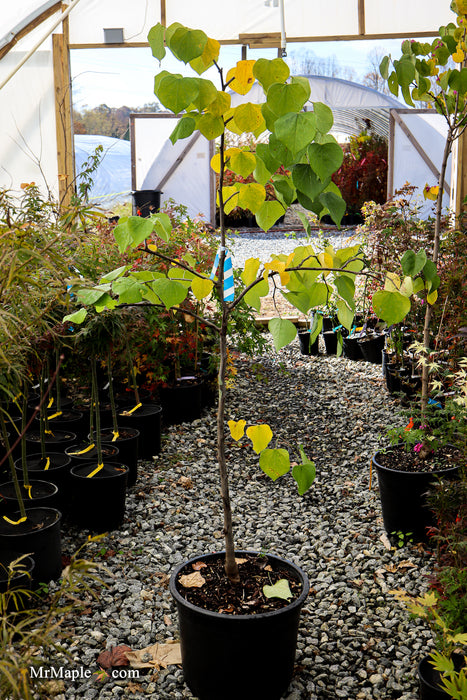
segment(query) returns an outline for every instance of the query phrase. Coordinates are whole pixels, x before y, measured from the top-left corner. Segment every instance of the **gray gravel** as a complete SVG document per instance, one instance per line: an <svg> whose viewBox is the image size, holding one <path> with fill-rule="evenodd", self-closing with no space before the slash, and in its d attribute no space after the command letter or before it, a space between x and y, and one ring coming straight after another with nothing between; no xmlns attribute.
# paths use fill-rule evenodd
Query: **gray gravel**
<svg viewBox="0 0 467 700"><path fill-rule="evenodd" d="M380 366L328 356L302 357L297 340L277 354L272 348L263 357L236 359L238 374L228 397L227 419L245 419L247 424L263 421L271 425L278 446L288 447L296 456L299 443L316 463L318 475L310 491L300 498L290 474L273 483L260 470L257 457L248 445L242 447L227 438L236 543L238 549L267 550L292 560L305 569L310 579L311 591L302 613L295 672L285 700L393 700L417 700L416 666L419 659L433 647L431 633L420 621L412 621L389 592L395 588L417 594L425 590L433 562L431 556L411 543L400 549L386 548L376 480L369 490L370 460L386 427L397 422L395 404L384 388ZM128 494L126 519L122 529L108 534L100 543L88 545L87 555L103 561L111 572L97 600L88 599L85 612L70 618L63 628L70 636L65 644L79 666L97 671L96 658L104 650L121 643L137 649L178 637L176 612L166 584L175 565L194 555L223 548L222 517L217 475L215 409L209 409L194 423L170 427L164 436L162 453L151 462L141 463L139 480ZM192 697L177 665L141 675L139 680L79 680L50 695L61 700L111 699L117 697L165 700ZM237 264L252 255L286 251L297 244L297 240L249 233L239 235L233 245ZM88 533L65 529L64 548L71 555L85 540Z"/></svg>

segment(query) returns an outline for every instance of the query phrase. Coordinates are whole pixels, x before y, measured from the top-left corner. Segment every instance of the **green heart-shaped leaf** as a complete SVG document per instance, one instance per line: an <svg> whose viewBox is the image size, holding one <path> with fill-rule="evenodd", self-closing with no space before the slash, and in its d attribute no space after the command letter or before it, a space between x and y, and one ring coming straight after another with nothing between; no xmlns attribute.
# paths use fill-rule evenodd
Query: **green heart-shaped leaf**
<svg viewBox="0 0 467 700"><path fill-rule="evenodd" d="M287 600L293 597L292 593L291 593L288 581L285 579L281 579L273 585L267 585L263 586L263 591L264 595L268 598L273 598L273 597Z"/></svg>
<svg viewBox="0 0 467 700"><path fill-rule="evenodd" d="M297 334L297 330L294 324L289 319L275 318L271 318L268 324L268 328L272 335L275 348L277 351L288 344L293 341Z"/></svg>
<svg viewBox="0 0 467 700"><path fill-rule="evenodd" d="M284 449L274 449L266 449L261 452L259 460L260 469L265 473L274 481L275 481L281 476L285 475L290 469L290 459L288 451Z"/></svg>

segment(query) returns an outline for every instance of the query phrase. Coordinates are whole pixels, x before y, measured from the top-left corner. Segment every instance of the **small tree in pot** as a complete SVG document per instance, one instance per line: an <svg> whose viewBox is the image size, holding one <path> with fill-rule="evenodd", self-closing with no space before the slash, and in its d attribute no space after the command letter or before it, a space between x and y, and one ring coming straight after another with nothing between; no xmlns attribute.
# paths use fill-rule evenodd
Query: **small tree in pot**
<svg viewBox="0 0 467 700"><path fill-rule="evenodd" d="M175 24L168 28L158 25L150 31L149 38L154 56L160 60L165 54L164 41L175 56L201 74L211 65L216 65L221 85L220 91L209 81L198 77L188 78L162 71L155 79L155 93L163 105L176 114L185 109L170 139L188 138L196 128L208 139L220 138L220 150L211 163L218 176L218 200L220 216L220 244L211 275L204 273L200 262L190 255L179 260L164 253L164 242L170 238L170 220L162 212L145 219L131 217L121 220L114 233L120 252L135 248L169 264L166 274L156 271L134 272L124 266L102 278L98 285L79 293L101 309L119 304L151 304L190 314L216 332L219 345L217 452L223 510L225 546L223 581L232 595L242 591L242 559L234 543L228 469L225 454L226 423L228 326L231 315L243 301L259 310L261 297L268 294L270 280L304 314L334 297L340 324L350 330L354 315L355 276L365 269L358 245L335 251L330 245L318 254L311 245L299 246L289 255L279 255L264 264L254 257L248 260L242 273L243 288L235 293L231 258L226 246L225 213L237 205L254 212L259 225L267 231L297 197L302 205L321 216L329 213L339 224L346 207L331 177L342 161L342 150L329 132L333 123L332 111L323 103L313 103L313 111L301 112L311 93L307 79L289 77L289 69L282 59L239 62L225 77L217 62L220 45L202 32ZM255 675L258 693L273 698L285 691L292 673L299 613L308 589L306 575L290 574L294 594L279 580L278 587L263 586L259 594L266 610L268 596L275 596L284 611L294 608L291 633L267 627L262 638L250 628L240 640L236 621L244 618L269 619L270 612L246 616L208 611L208 623L202 621L199 606L187 604L196 628L217 625L218 617L230 619L227 641L213 632L183 651L185 676L192 690L201 698L218 697L218 681L227 671L218 654L224 657L230 669L237 667L237 653L250 663L248 676ZM275 480L290 471L291 464L288 450L268 447L273 433L266 423L246 429L263 471ZM270 130L269 144L259 144L254 155L247 149L225 148L225 134L228 129L248 133ZM299 460L291 469L300 494L304 494L314 481L315 467L298 445ZM272 318L269 325L276 351L291 342L298 332L291 320ZM228 88L246 95L256 79L262 84L267 97L263 107L248 102L231 109ZM245 178L253 172L255 181L225 187L224 176L227 167ZM390 294L389 311L401 321L406 312L398 294ZM228 422L232 439L242 438L246 425L242 417ZM199 311L179 308L189 293L199 302ZM285 646L271 651L267 641L285 635ZM81 309L66 317L75 323L83 320L87 310ZM222 697L238 697L240 687L234 682ZM219 307L218 321L210 312L212 294ZM265 183L273 185L275 200L266 200ZM283 572L287 568L271 558L268 572L276 566ZM285 671L278 672L281 656L285 656ZM276 173L282 164L289 174ZM201 671L197 678L194 668L199 662ZM175 592L180 611L182 596ZM176 580L172 590L184 588ZM267 672L258 675L258 667Z"/></svg>

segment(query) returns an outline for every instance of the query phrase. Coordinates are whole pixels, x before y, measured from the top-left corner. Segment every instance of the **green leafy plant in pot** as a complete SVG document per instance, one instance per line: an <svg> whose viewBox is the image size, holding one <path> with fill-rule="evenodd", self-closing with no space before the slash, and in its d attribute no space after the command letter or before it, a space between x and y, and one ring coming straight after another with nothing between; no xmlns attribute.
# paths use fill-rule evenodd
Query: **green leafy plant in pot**
<svg viewBox="0 0 467 700"><path fill-rule="evenodd" d="M355 276L365 271L358 245L336 251L330 246L318 253L311 245L299 246L289 255L278 255L264 264L254 257L247 261L241 275L244 287L236 293L227 243L223 214L237 205L254 212L259 225L267 231L295 199L320 216L330 213L338 224L346 207L331 177L342 161L342 150L329 132L333 123L332 111L323 103L313 103L313 111L301 112L310 95L308 80L289 77L289 69L282 59L239 62L225 77L217 62L220 45L202 32L175 24L168 28L158 25L148 33L154 56L161 60L165 54L165 43L178 59L189 63L200 75L213 63L217 68L222 89L202 77L187 78L163 71L155 78L155 93L164 106L176 114L185 109L171 137L172 141L190 136L196 128L208 139L220 138L220 150L211 163L218 176L218 200L220 216L220 247L210 276L192 256L177 259L164 254L164 244L171 236L170 219L161 211L146 219L131 217L121 219L115 230L115 239L122 254L129 248L170 263L166 272L148 269L143 273L122 267L89 286L76 279L74 290L97 308L114 308L119 304L150 304L194 316L217 334L219 348L217 450L224 524L225 552L197 557L177 567L169 584L179 610L184 675L191 690L201 699L219 698L219 687L225 700L242 695L246 677L253 697L279 698L286 689L292 676L300 611L308 592L308 578L296 565L271 555L261 556L235 549L225 449L227 422L232 439L239 440L245 432L251 440L262 470L274 480L290 472L291 462L287 449L269 447L273 433L267 424L247 426L240 415L226 421L228 336L229 318L242 302L258 310L272 279L286 299L305 313L334 297L339 323L350 330L354 315ZM194 590L183 576L201 575L201 592L209 598L209 580L218 566L221 570L217 578L227 590L232 612L220 611L218 604L202 606L192 599ZM271 132L268 144L258 144L255 155L247 149L225 148L225 133L228 129L249 133ZM301 495L314 483L315 465L297 445L298 459L291 472ZM271 320L269 326L276 351L295 340L298 331L291 321L279 317ZM246 95L257 78L267 95L263 107L248 102L231 109L228 88ZM260 581L256 607L245 614L241 601L246 579L251 578L251 569ZM224 186L224 173L227 166L244 177L253 172L255 181ZM386 308L399 322L405 314L399 295L389 292ZM67 317L72 323L83 322L87 312L83 307ZM198 312L181 306L189 294L199 302ZM276 199L266 199L265 183L273 187ZM218 301L218 316L211 313L212 297ZM280 165L285 165L289 174L276 173ZM282 639L281 645L270 645L271 639Z"/></svg>

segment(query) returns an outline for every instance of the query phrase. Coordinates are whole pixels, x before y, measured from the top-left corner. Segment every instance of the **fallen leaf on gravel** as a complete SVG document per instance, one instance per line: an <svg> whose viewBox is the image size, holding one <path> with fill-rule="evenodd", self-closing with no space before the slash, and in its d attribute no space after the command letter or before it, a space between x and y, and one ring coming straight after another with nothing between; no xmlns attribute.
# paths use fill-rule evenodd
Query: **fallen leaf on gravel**
<svg viewBox="0 0 467 700"><path fill-rule="evenodd" d="M199 572L200 571L195 571L194 573L180 576L179 581L181 585L187 588L196 587L201 587L205 584L205 580Z"/></svg>
<svg viewBox="0 0 467 700"><path fill-rule="evenodd" d="M183 476L181 476L178 481L177 484L182 485L184 489L189 489L193 488L193 483L191 479L187 477Z"/></svg>
<svg viewBox="0 0 467 700"><path fill-rule="evenodd" d="M399 563L397 567L398 569L407 568L417 568L417 565L412 562L408 560L404 560Z"/></svg>
<svg viewBox="0 0 467 700"><path fill-rule="evenodd" d="M128 665L127 653L132 651L131 648L125 645L119 645L103 652L98 656L97 661L98 665L102 668L107 669L115 667L126 666Z"/></svg>
<svg viewBox="0 0 467 700"><path fill-rule="evenodd" d="M170 617L168 615L164 615L163 619L166 626L170 626L172 625L172 621Z"/></svg>
<svg viewBox="0 0 467 700"><path fill-rule="evenodd" d="M166 643L152 645L143 649L129 652L127 656L130 664L134 668L167 668L168 665L175 664L181 664L181 654L179 642L169 641Z"/></svg>
<svg viewBox="0 0 467 700"><path fill-rule="evenodd" d="M390 542L389 539L385 533L383 533L379 539L387 550L391 550L392 547Z"/></svg>

